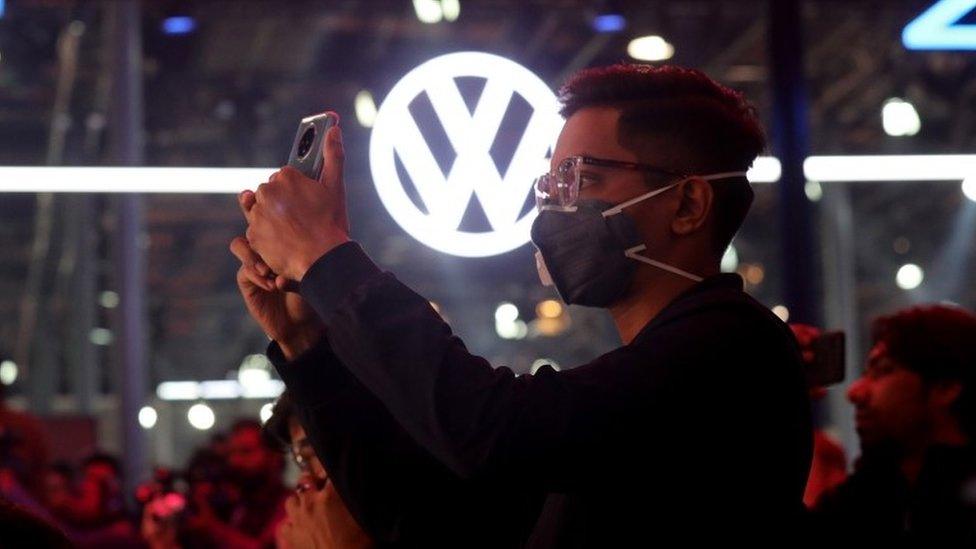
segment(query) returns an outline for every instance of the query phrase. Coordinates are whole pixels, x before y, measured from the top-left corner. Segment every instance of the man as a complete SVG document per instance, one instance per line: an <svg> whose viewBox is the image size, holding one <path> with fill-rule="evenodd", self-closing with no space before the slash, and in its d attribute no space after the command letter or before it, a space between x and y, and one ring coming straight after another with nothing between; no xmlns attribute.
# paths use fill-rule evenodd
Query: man
<svg viewBox="0 0 976 549"><path fill-rule="evenodd" d="M7 472L15 476L19 484L35 497L41 493L43 470L47 466L50 452L48 436L40 419L26 412L14 410L7 403L5 398L7 389L6 384L0 383L0 474Z"/></svg>
<svg viewBox="0 0 976 549"><path fill-rule="evenodd" d="M825 536L867 542L874 546L976 547L976 449L973 444L976 433L976 316L961 308L937 305L910 308L875 320L873 328L873 344L863 376L850 386L847 397L856 407L856 426L863 451L854 473L845 483L822 497L816 509L815 521Z"/></svg>
<svg viewBox="0 0 976 549"><path fill-rule="evenodd" d="M240 420L232 427L228 443L228 472L233 482L232 506L229 516L224 517L212 506L208 492L196 492L190 504L194 509L187 521L187 528L190 538L203 540L217 547L264 547L273 545L277 526L284 516L284 503L287 493L282 481L283 460L264 440L260 424L252 420Z"/></svg>
<svg viewBox="0 0 976 549"><path fill-rule="evenodd" d="M552 280L564 301L608 309L625 345L589 363L561 373L544 366L536 374L518 376L470 354L425 300L376 267L349 237L343 190L341 129L332 129L325 142L326 170L318 185L287 167L240 201L249 225L246 237L231 244L243 264L242 274L264 299L293 282L325 327L320 333L290 330L277 363L285 383L303 393L303 422L340 409L311 410L334 396L329 380L347 371L373 395L418 445L465 484L503 488L524 508L521 522L535 523L525 543L532 547L614 547L649 538L709 541L777 536L796 528L810 459L810 417L798 350L787 326L743 292L739 276L719 274L719 259L744 218L753 197L744 173L765 144L754 110L737 94L692 69L620 65L579 72L561 92L566 122L554 150L550 171L536 182L540 211L531 233L541 256L540 274ZM311 438L347 503L363 496L342 482L350 465L340 460L341 446L323 433ZM487 521L470 538L507 526L505 522ZM253 315L259 301L241 287ZM256 315L266 327L269 317Z"/></svg>
<svg viewBox="0 0 976 549"><path fill-rule="evenodd" d="M315 453L305 431L298 418L296 409L287 390L279 398L273 408L272 414L264 426L264 430L276 443L286 447L291 454L300 471L296 492L286 500L286 519L280 524L277 536L279 549L311 547L337 549L369 548L374 545L351 515L329 479L329 475Z"/></svg>

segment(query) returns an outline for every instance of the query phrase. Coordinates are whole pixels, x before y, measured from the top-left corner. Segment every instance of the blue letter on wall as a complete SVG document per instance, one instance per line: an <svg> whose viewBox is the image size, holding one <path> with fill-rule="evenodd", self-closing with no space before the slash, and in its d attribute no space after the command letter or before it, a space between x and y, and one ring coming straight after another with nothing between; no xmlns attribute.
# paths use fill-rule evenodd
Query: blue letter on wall
<svg viewBox="0 0 976 549"><path fill-rule="evenodd" d="M907 25L904 29L902 35L903 42L906 48L916 50L976 50L976 25L961 25L956 23L976 7L976 0L940 0Z"/></svg>

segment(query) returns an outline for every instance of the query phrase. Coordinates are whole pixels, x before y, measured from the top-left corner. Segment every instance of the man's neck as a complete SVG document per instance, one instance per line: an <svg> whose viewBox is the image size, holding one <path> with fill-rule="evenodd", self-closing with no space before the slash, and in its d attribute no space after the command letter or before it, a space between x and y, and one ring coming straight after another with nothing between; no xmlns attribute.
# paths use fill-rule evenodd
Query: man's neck
<svg viewBox="0 0 976 549"><path fill-rule="evenodd" d="M653 268L640 268L635 277L631 291L626 297L608 308L623 343L628 345L645 326L676 298L697 283L689 279Z"/></svg>
<svg viewBox="0 0 976 549"><path fill-rule="evenodd" d="M915 484L921 471L925 464L925 460L929 450L934 446L962 447L969 444L969 439L958 426L955 422L942 422L931 430L930 436L926 438L925 442L915 445L905 452L899 467L911 486Z"/></svg>

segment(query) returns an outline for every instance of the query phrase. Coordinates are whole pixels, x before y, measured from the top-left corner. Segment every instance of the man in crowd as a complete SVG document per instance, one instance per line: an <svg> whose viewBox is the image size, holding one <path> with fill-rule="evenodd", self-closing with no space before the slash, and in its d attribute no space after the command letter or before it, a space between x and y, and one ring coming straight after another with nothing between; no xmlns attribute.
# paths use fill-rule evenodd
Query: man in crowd
<svg viewBox="0 0 976 549"><path fill-rule="evenodd" d="M286 517L280 525L277 537L279 549L292 548L365 549L373 546L368 536L355 521L330 481L326 470L314 452L305 430L298 418L296 409L287 390L279 398L264 428L276 443L283 445L291 454L300 471L296 492L286 500Z"/></svg>
<svg viewBox="0 0 976 549"><path fill-rule="evenodd" d="M851 385L847 396L856 408L856 425L862 450L855 472L846 482L821 498L815 512L815 528L827 539L846 539L878 546L913 547L976 547L976 408L976 316L961 308L937 305L910 308L875 320L873 328L873 344L863 376Z"/></svg>
<svg viewBox="0 0 976 549"><path fill-rule="evenodd" d="M186 525L190 538L207 540L218 547L255 548L273 545L277 526L284 516L284 501L288 494L282 480L283 466L282 457L264 441L260 424L252 420L240 420L232 427L228 443L227 466L231 481L221 486L215 486L213 490L233 490L225 496L230 502L229 516L222 516L212 503L213 492L199 491L194 493L194 500L190 502L191 512Z"/></svg>
<svg viewBox="0 0 976 549"><path fill-rule="evenodd" d="M534 523L524 543L532 547L617 547L652 538L710 542L787 536L797 529L811 454L810 414L799 353L787 326L743 292L739 276L720 274L718 262L751 205L752 193L744 174L765 144L755 112L737 93L690 69L622 65L579 72L562 90L563 115L568 117L552 155L551 170L535 183L540 211L531 232L540 254L540 271L566 302L608 309L624 345L591 362L563 372L545 366L534 374L518 376L469 353L425 299L379 269L349 237L343 190L341 132L333 127L325 141L326 167L318 183L287 167L240 201L249 225L246 237L231 244L251 289L241 288L250 310L274 338L281 334L279 370L289 389L301 395L302 421L329 414L337 428L353 429L359 419L329 402L350 397L333 381L348 372L377 400L420 447L417 459L431 455L462 483L508 490L509 507L521 508L521 520L503 521L489 515L467 535L474 542L486 533ZM311 440L347 503L367 517L384 512L383 496L351 481L364 476L348 458L355 440L312 432ZM295 283L323 325L321 332L301 330L302 319L260 313L277 291ZM414 496L418 507L451 497L432 489Z"/></svg>

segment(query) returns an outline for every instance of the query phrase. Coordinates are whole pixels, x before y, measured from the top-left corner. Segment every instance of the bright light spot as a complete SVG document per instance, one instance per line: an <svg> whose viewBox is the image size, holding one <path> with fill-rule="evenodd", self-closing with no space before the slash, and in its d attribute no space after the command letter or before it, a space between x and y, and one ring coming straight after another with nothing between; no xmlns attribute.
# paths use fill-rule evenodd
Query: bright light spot
<svg viewBox="0 0 976 549"><path fill-rule="evenodd" d="M5 0L0 0L0 18L4 17L5 11Z"/></svg>
<svg viewBox="0 0 976 549"><path fill-rule="evenodd" d="M138 413L138 420L140 425L145 429L150 429L154 427L158 419L157 411L152 406L143 406Z"/></svg>
<svg viewBox="0 0 976 549"><path fill-rule="evenodd" d="M273 403L266 403L260 408L259 416L261 423L265 423L271 418L273 411Z"/></svg>
<svg viewBox="0 0 976 549"><path fill-rule="evenodd" d="M772 308L772 312L784 322L787 322L789 318L789 311L787 307L783 305L777 305Z"/></svg>
<svg viewBox="0 0 976 549"><path fill-rule="evenodd" d="M160 383L157 387L156 393L159 398L163 400L195 400L200 398L199 385L196 381L170 381Z"/></svg>
<svg viewBox="0 0 976 549"><path fill-rule="evenodd" d="M748 283L754 286L761 284L763 282L765 274L764 270L761 265L755 264L745 265L743 276Z"/></svg>
<svg viewBox="0 0 976 549"><path fill-rule="evenodd" d="M0 384L7 385L11 385L16 381L19 372L17 364L11 360L5 360L0 363Z"/></svg>
<svg viewBox="0 0 976 549"><path fill-rule="evenodd" d="M495 312L495 325L496 333L501 337L505 339L522 339L527 336L528 330L527 324L523 321L518 319L520 314L517 306L511 303L503 302L497 308Z"/></svg>
<svg viewBox="0 0 976 549"><path fill-rule="evenodd" d="M962 191L967 198L972 201L976 203L976 178L970 177L964 180L961 185Z"/></svg>
<svg viewBox="0 0 976 549"><path fill-rule="evenodd" d="M739 261L738 253L734 245L730 244L723 255L720 265L721 271L727 273L735 272L738 267Z"/></svg>
<svg viewBox="0 0 976 549"><path fill-rule="evenodd" d="M105 308L110 309L117 307L120 303L120 299L119 294L113 291L102 291L99 297L99 302L101 306Z"/></svg>
<svg viewBox="0 0 976 549"><path fill-rule="evenodd" d="M439 22L444 18L444 13L441 4L438 0L413 0L414 9L417 17L422 23L429 24L434 24Z"/></svg>
<svg viewBox="0 0 976 549"><path fill-rule="evenodd" d="M284 391L284 383L280 380L268 379L250 386L243 385L237 380L211 380L199 382L193 381L170 381L160 383L157 387L156 394L160 399L169 401L206 399L207 400L244 398L249 399L269 399L276 398Z"/></svg>
<svg viewBox="0 0 976 549"><path fill-rule="evenodd" d="M207 430L213 427L215 423L215 415L212 409L205 404L199 403L190 407L187 414L188 422L195 428L199 430Z"/></svg>
<svg viewBox="0 0 976 549"><path fill-rule="evenodd" d="M819 182L815 181L807 181L804 186L804 191L808 199L813 202L819 202L823 196L823 190L822 186Z"/></svg>
<svg viewBox="0 0 976 549"><path fill-rule="evenodd" d="M896 276L896 283L898 287L904 290L911 290L916 288L921 285L924 279L924 271L918 265L912 264L906 264L898 269Z"/></svg>
<svg viewBox="0 0 976 549"><path fill-rule="evenodd" d="M365 128L371 128L374 124L377 112L377 108L373 97L370 91L366 90L361 90L355 97L354 104L355 112L358 122Z"/></svg>
<svg viewBox="0 0 976 549"><path fill-rule="evenodd" d="M551 367L554 371L560 371L561 367L554 360L546 358L541 358L534 361L531 366L530 371L532 375L536 374L538 370L542 367L547 365Z"/></svg>
<svg viewBox="0 0 976 549"><path fill-rule="evenodd" d="M460 0L441 0L441 6L444 19L449 22L452 22L457 20L460 14Z"/></svg>
<svg viewBox="0 0 976 549"><path fill-rule="evenodd" d="M920 131L921 123L919 116L914 106L910 103L899 98L891 98L885 102L882 111L882 119L884 130L888 135L897 137L904 136L911 136L915 135Z"/></svg>
<svg viewBox="0 0 976 549"><path fill-rule="evenodd" d="M597 32L604 33L614 33L622 31L626 26L626 19L621 14L603 14L595 17L593 21L593 27Z"/></svg>
<svg viewBox="0 0 976 549"><path fill-rule="evenodd" d="M512 322L496 322L496 331L499 336L504 339L523 339L527 336L528 330L527 324L521 320L517 320Z"/></svg>
<svg viewBox="0 0 976 549"><path fill-rule="evenodd" d="M271 379L271 373L266 370L257 370L252 368L245 370L241 370L237 372L237 382L241 384L245 391L249 391L258 387L261 387L267 384Z"/></svg>
<svg viewBox="0 0 976 549"><path fill-rule="evenodd" d="M513 303L504 302L498 306L495 312L495 317L496 323L513 323L519 318L519 310Z"/></svg>
<svg viewBox="0 0 976 549"><path fill-rule="evenodd" d="M635 59L645 61L663 61L669 59L673 56L675 51L673 46L660 36L653 35L640 37L631 41L627 47L627 51L630 56Z"/></svg>
<svg viewBox="0 0 976 549"><path fill-rule="evenodd" d="M181 35L193 32L196 28L196 22L192 17L186 16L175 16L166 18L162 24L162 29L165 34L174 35Z"/></svg>
<svg viewBox="0 0 976 549"><path fill-rule="evenodd" d="M238 371L238 381L245 391L249 391L267 384L271 379L271 366L270 362L265 355L257 354L253 354L245 357Z"/></svg>
<svg viewBox="0 0 976 549"><path fill-rule="evenodd" d="M110 345L114 339L112 332L105 328L95 328L90 331L89 338L94 345L105 346Z"/></svg>
<svg viewBox="0 0 976 549"><path fill-rule="evenodd" d="M541 318L547 318L551 319L558 318L563 312L563 307L561 303L555 300L549 300L541 301L537 306L536 309L537 316Z"/></svg>

